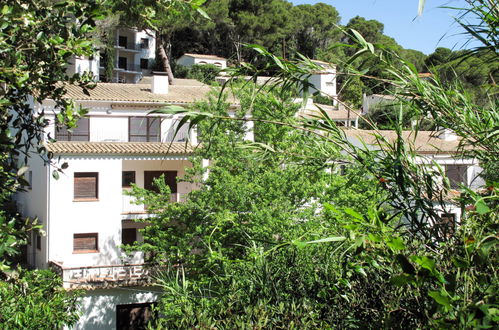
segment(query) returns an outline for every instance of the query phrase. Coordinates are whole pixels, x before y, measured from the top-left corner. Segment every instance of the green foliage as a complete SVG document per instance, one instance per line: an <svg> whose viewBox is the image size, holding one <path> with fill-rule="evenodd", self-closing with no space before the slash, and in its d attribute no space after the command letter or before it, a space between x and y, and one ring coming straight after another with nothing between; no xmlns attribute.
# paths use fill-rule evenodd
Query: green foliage
<svg viewBox="0 0 499 330"><path fill-rule="evenodd" d="M182 78L195 79L206 84L213 84L216 82L215 79L220 73L221 69L215 65L209 64L195 64L189 67L177 65L175 69L175 72L178 78Z"/></svg>
<svg viewBox="0 0 499 330"><path fill-rule="evenodd" d="M29 271L21 269L17 269L9 274L9 279L0 281L0 299L2 303L0 307L0 323L3 329L51 329L74 325L78 319L78 315L75 311L78 306L77 299L79 296L79 292L68 292L62 288L62 281L59 275L49 270L41 270Z"/></svg>

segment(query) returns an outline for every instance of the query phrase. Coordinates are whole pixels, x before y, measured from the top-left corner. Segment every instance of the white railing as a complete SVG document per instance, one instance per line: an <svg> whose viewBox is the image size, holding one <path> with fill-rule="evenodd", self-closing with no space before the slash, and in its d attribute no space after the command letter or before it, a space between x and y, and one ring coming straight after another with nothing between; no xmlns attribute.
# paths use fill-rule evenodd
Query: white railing
<svg viewBox="0 0 499 330"><path fill-rule="evenodd" d="M134 196L130 196L123 193L122 200L122 213L134 214L147 213L147 211L144 205L135 203L136 199ZM170 202L183 202L187 199L187 194L183 193L172 193L170 197Z"/></svg>
<svg viewBox="0 0 499 330"><path fill-rule="evenodd" d="M122 286L126 286L145 285L151 283L153 279L153 275L158 271L158 267L144 264L104 265L106 266L64 267L57 262L51 261L49 265L63 280L63 285L66 289L89 288L98 288Z"/></svg>

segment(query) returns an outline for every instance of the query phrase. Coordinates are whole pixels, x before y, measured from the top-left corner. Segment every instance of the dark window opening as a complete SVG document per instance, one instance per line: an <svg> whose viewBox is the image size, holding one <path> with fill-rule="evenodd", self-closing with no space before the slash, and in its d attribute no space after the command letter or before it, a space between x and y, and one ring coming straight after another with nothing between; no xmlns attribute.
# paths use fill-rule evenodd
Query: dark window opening
<svg viewBox="0 0 499 330"><path fill-rule="evenodd" d="M119 57L118 60L118 68L125 70L127 70L127 58L125 57Z"/></svg>
<svg viewBox="0 0 499 330"><path fill-rule="evenodd" d="M122 174L122 188L131 187L131 185L136 183L135 171L123 171Z"/></svg>
<svg viewBox="0 0 499 330"><path fill-rule="evenodd" d="M74 234L73 243L73 252L85 253L98 252L98 233L85 233L83 234Z"/></svg>
<svg viewBox="0 0 499 330"><path fill-rule="evenodd" d="M126 48L127 46L127 37L125 36L119 36L118 41L118 46Z"/></svg>
<svg viewBox="0 0 499 330"><path fill-rule="evenodd" d="M37 250L41 250L41 236L40 234L36 234L36 246Z"/></svg>
<svg viewBox="0 0 499 330"><path fill-rule="evenodd" d="M140 45L142 49L146 49L149 48L149 39L147 38L141 38L140 43Z"/></svg>
<svg viewBox="0 0 499 330"><path fill-rule="evenodd" d="M160 126L160 119L151 117L129 117L129 142L160 142L160 135L161 131Z"/></svg>
<svg viewBox="0 0 499 330"><path fill-rule="evenodd" d="M83 199L81 200L90 199L98 199L98 172L75 172L74 175L74 200Z"/></svg>
<svg viewBox="0 0 499 330"><path fill-rule="evenodd" d="M446 165L446 175L450 181L450 185L452 189L458 189L461 184L463 184L467 187L467 165Z"/></svg>
<svg viewBox="0 0 499 330"><path fill-rule="evenodd" d="M149 65L149 60L146 58L141 58L140 61L140 68L143 69L148 69Z"/></svg>
<svg viewBox="0 0 499 330"><path fill-rule="evenodd" d="M123 228L122 231L122 244L127 245L133 245L137 240L137 229L135 228Z"/></svg>
<svg viewBox="0 0 499 330"><path fill-rule="evenodd" d="M144 303L140 304L116 305L116 326L117 330L139 330L146 329L148 322L154 319L154 314L152 308L154 303Z"/></svg>
<svg viewBox="0 0 499 330"><path fill-rule="evenodd" d="M160 178L164 174L164 182L170 187L171 193L177 193L177 183L176 179L177 175L177 171L144 171L144 188L155 192L159 192L159 190L154 184L154 180Z"/></svg>
<svg viewBox="0 0 499 330"><path fill-rule="evenodd" d="M89 131L90 122L88 117L83 117L78 120L75 127L70 130L67 129L65 125L61 124L56 121L55 139L59 141L89 141Z"/></svg>

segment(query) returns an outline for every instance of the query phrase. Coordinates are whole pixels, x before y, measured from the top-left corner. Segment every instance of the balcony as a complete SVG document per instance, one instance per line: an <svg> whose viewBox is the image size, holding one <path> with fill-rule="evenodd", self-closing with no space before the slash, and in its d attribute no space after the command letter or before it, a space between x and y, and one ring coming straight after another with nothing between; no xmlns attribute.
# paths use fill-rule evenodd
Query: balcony
<svg viewBox="0 0 499 330"><path fill-rule="evenodd" d="M114 70L119 71L134 73L141 73L142 71L139 64L127 63L123 64L119 64L116 68L115 66Z"/></svg>
<svg viewBox="0 0 499 330"><path fill-rule="evenodd" d="M133 52L138 52L142 50L141 44L138 44L133 42L129 42L123 43L125 42L120 42L119 41L118 46L115 47L120 50L132 51Z"/></svg>
<svg viewBox="0 0 499 330"><path fill-rule="evenodd" d="M122 200L122 214L147 214L147 208L142 204L136 204L136 199L134 196L130 196L123 193ZM187 194L181 193L172 193L170 196L170 202L174 203L175 202L183 202L187 199Z"/></svg>
<svg viewBox="0 0 499 330"><path fill-rule="evenodd" d="M50 260L49 265L63 280L63 286L67 289L86 289L109 288L121 286L141 286L151 284L155 275L160 270L158 266L153 266L145 264L132 264L114 265L96 266L74 267L66 267L56 262Z"/></svg>

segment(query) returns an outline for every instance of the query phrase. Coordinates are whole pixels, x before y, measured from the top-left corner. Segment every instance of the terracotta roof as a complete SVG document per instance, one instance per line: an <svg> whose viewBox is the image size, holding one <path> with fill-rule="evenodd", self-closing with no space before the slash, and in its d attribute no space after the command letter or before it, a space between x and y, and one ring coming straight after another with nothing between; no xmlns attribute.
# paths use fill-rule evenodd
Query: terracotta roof
<svg viewBox="0 0 499 330"><path fill-rule="evenodd" d="M157 142L73 142L63 141L59 142L47 143L46 146L47 150L56 154L91 154L124 155L185 155L192 154L194 148L189 144L182 142L165 143Z"/></svg>
<svg viewBox="0 0 499 330"><path fill-rule="evenodd" d="M200 54L186 53L182 56L196 57L195 58L209 59L220 60L226 61L226 59L222 57L220 57L216 55Z"/></svg>
<svg viewBox="0 0 499 330"><path fill-rule="evenodd" d="M435 131L403 131L403 135L404 141L413 144L415 151L422 154L431 154L454 153L458 151L461 138L460 140L459 136L456 140L445 140L438 137L441 132ZM395 141L397 135L395 131L389 130L383 130L377 131L371 130L345 129L344 131L347 137L353 138L357 138L363 141L367 144L374 145L378 144L375 135L375 134L379 134L390 142Z"/></svg>
<svg viewBox="0 0 499 330"><path fill-rule="evenodd" d="M170 85L169 90L167 94L156 94L151 92L150 85L140 84L103 83L102 83L97 83L94 89L88 91L90 95L85 95L79 86L71 85L66 85L66 97L80 101L112 101L133 102L156 103L192 103L204 99L211 89L208 85Z"/></svg>
<svg viewBox="0 0 499 330"><path fill-rule="evenodd" d="M326 112L329 117L334 120L354 120L358 117L362 110L351 110L350 112L346 109L339 109L335 107L327 105L317 104L307 104L305 108L300 109L297 115L304 118L311 118L312 116L316 116L321 115L320 110L319 112L319 107Z"/></svg>
<svg viewBox="0 0 499 330"><path fill-rule="evenodd" d="M188 79L174 78L173 83L173 85L188 86L204 86L206 87L207 85L197 80L193 79ZM149 85L149 87L152 83L152 76L145 76L141 78L141 80L136 84Z"/></svg>

